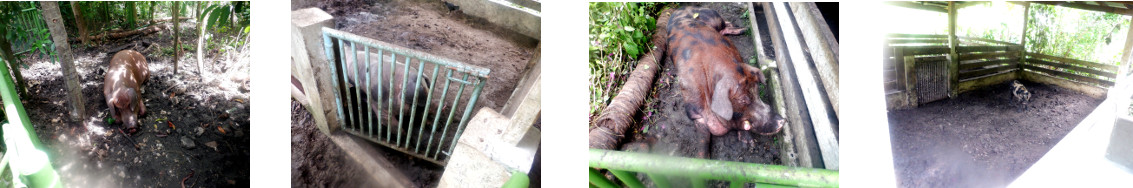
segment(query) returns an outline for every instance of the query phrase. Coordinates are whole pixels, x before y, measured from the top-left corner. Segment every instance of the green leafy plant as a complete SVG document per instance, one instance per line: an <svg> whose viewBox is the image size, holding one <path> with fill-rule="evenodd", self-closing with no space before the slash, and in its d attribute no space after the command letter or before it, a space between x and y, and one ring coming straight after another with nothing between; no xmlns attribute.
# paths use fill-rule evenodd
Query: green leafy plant
<svg viewBox="0 0 1133 188"><path fill-rule="evenodd" d="M638 58L653 46L650 40L650 36L655 28L657 15L667 3L651 3L600 2L602 3L589 3L590 18L589 25L589 41L590 93L590 112L592 117L596 116L610 101L636 65Z"/></svg>

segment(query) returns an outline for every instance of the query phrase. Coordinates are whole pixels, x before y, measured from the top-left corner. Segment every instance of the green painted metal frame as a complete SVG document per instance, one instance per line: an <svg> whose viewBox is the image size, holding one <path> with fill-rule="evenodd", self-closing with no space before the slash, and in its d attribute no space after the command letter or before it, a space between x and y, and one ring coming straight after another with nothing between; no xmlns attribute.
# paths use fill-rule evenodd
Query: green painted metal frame
<svg viewBox="0 0 1133 188"><path fill-rule="evenodd" d="M3 123L3 137L6 151L3 156L2 165L10 169L17 184L24 184L30 187L63 187L58 174L50 163L50 158L44 151L46 150L37 135L17 94L14 82L11 77L7 66L0 66L0 87L0 97L3 101L5 117L7 121ZM28 175L19 168L37 168ZM14 161L21 165L8 165Z"/></svg>
<svg viewBox="0 0 1133 188"><path fill-rule="evenodd" d="M644 187L634 173L644 172L659 187L673 187L666 177L687 177L691 179L693 187L703 187L707 185L706 180L719 180L730 181L730 187L743 187L746 182L753 182L759 187L838 187L838 171L823 169L806 168L724 161L666 156L652 154L594 149L589 149L590 179L591 186L598 187L620 187L602 174L598 169L604 169L610 172L627 187Z"/></svg>
<svg viewBox="0 0 1133 188"><path fill-rule="evenodd" d="M322 28L325 51L332 76L335 100L340 124L347 132L363 138L443 166L449 157L442 158L441 154L450 155L470 118L491 70L380 41L329 28ZM346 71L346 53L353 53L354 69L370 70L371 63L377 62L377 71L400 69L404 72L408 72L416 59L417 79L424 79L425 63L433 65L430 78L431 82L427 87L428 93L419 93L415 89L412 96L427 95L426 101L433 103L434 90L438 84L437 77L441 67L446 68L440 100L437 104L417 104L417 100L412 100L409 106L426 106L420 122L417 122L418 108L406 109L406 99L391 99L380 92L374 98L368 89L347 90L348 74L368 86L371 84L371 74L358 75L363 71ZM368 100L355 98L361 97L382 99L386 108L378 108L378 114L394 116L398 119L405 120L408 112L409 121L399 121L397 125L389 125L380 117L375 117ZM473 84L472 92L465 104L454 134L447 148L442 148L447 137L464 93L465 87ZM400 83L385 80L395 80L394 73L387 78L383 75L377 77L375 82L383 84L389 83L389 88L396 88L395 84L407 85L410 79L407 73ZM425 137L430 107L435 107L429 137ZM444 107L450 107L439 137L436 137ZM450 104L445 100L454 81L459 86ZM371 61L371 49L376 49L377 61ZM358 58L359 46L366 56L362 59ZM375 134L375 130L382 131L384 126L385 135ZM390 109L389 113L382 113L382 109ZM427 142L422 153L422 142ZM398 102L398 108L394 108L394 102ZM402 136L403 129L408 132ZM348 101L357 101L356 105Z"/></svg>

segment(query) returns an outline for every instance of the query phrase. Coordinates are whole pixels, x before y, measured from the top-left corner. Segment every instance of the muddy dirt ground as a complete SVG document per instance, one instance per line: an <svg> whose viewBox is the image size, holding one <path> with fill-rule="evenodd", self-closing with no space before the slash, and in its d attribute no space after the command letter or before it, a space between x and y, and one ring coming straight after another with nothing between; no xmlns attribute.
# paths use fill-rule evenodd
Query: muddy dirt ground
<svg viewBox="0 0 1133 188"><path fill-rule="evenodd" d="M72 45L77 70L81 77L82 92L85 99L86 124L69 122L61 65L34 57L23 58L29 67L20 68L29 86L29 94L21 96L32 123L36 125L36 132L47 147L53 163L66 185L88 187L180 187L183 179L186 186L203 187L244 187L249 185L249 61L248 46L236 47L236 53L222 55L214 51L206 53L205 75L197 72L195 50L183 54L178 75L173 75L173 57L160 51L172 47L172 24L167 22L162 32L110 41L87 47ZM126 136L117 130L121 125L108 125L106 121L109 113L103 94L103 74L115 48L129 44L140 44L144 42L151 44L126 48L141 52L147 57L151 76L143 85L142 95L147 111L140 119L137 132ZM196 46L197 35L191 32L183 34L182 42ZM185 31L194 31L195 23L187 21L181 24Z"/></svg>
<svg viewBox="0 0 1133 188"><path fill-rule="evenodd" d="M291 128L292 136L292 150L291 154L292 160L292 187L371 187L378 185L367 176L368 172L358 166L347 154L325 135L319 131L312 119L310 113L297 102L292 100ZM415 187L436 187L442 172L443 168L426 161L410 157L398 151L370 143L372 147L378 148L379 153L404 174Z"/></svg>
<svg viewBox="0 0 1133 188"><path fill-rule="evenodd" d="M711 159L719 160L766 164L780 164L778 144L779 135L765 136L745 131L733 131L721 136L712 136L707 131L696 128L685 113L681 95L677 83L675 64L665 59L661 65L662 71L658 77L652 90L647 98L644 110L637 115L641 123L627 136L627 143L635 143L624 145L624 150L638 151L642 149L637 143L647 143L651 148L649 152L673 156L692 157L701 150L704 143L698 143L702 139L711 136L709 154ZM701 6L710 8L720 13L723 18L739 27L750 27L749 20L741 17L746 11L746 5L738 3L683 3L679 6ZM740 52L746 62L751 62L755 54L754 43L750 29L743 34L734 36L726 36ZM745 143L740 139L741 134L752 140L750 144ZM718 183L715 186L725 186L728 184ZM770 101L768 97L762 101ZM655 109L654 113L649 111Z"/></svg>
<svg viewBox="0 0 1133 188"><path fill-rule="evenodd" d="M1068 89L1026 81L1021 81L1033 95L1030 102L1025 105L1014 101L1010 92L1010 81L964 93L956 98L928 103L914 109L890 111L888 115L892 137L894 162L900 187L1002 187L1013 181L1047 152L1103 101Z"/></svg>
<svg viewBox="0 0 1133 188"><path fill-rule="evenodd" d="M485 107L500 109L507 101L526 68L527 63L536 52L538 41L498 27L481 19L465 15L459 11L450 11L439 1L360 0L348 1L320 1L312 4L334 16L337 29L474 65L491 69L490 77L485 85L476 108ZM341 149L333 147L333 143L315 129L313 124L293 126L292 138L303 138L303 143L293 141L292 185L350 185L361 180L342 179L347 177L333 176L339 172L327 173L327 169L349 169L349 163L335 162L324 164L309 161L318 157L324 158L350 160L341 156ZM409 157L401 152L374 144L393 163L398 166L418 187L434 187L444 169L429 162ZM296 10L309 7L292 7ZM310 149L316 146L321 149ZM297 121L293 115L293 122Z"/></svg>

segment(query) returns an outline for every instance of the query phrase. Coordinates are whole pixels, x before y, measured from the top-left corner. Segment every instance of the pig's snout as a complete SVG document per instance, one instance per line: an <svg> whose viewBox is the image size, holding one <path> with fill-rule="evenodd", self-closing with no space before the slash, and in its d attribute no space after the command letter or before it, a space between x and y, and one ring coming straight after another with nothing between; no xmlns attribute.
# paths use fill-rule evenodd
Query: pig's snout
<svg viewBox="0 0 1133 188"><path fill-rule="evenodd" d="M135 111L135 109L138 109L136 105L138 102L131 100L135 98L133 95L133 91L120 91L114 98L110 99L111 106L111 112L113 115L114 119L118 121L128 129L134 129L137 124L137 117L140 111Z"/></svg>

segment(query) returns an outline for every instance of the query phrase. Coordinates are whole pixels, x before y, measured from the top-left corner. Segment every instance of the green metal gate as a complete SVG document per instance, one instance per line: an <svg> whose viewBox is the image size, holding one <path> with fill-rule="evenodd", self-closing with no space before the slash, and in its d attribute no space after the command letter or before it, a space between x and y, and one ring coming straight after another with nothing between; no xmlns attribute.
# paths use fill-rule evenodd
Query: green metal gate
<svg viewBox="0 0 1133 188"><path fill-rule="evenodd" d="M380 41L329 28L323 28L324 47L333 76L334 93L339 121L345 131L383 145L443 166L451 153L473 111L490 70ZM426 104L420 104L418 100L407 100L404 96L410 92L399 94L403 98L395 99L392 92L374 92L354 85L369 86L374 83L387 84L391 91L395 88L424 87L426 91L416 90L411 91L413 98L424 96ZM367 71L377 71L379 76L373 79ZM396 73L384 75L388 72L402 71L400 79ZM410 85L409 80L419 83L426 79L424 84ZM416 78L410 78L411 72L416 72ZM464 96L468 89L471 96ZM360 52L366 57L358 57Z"/></svg>

